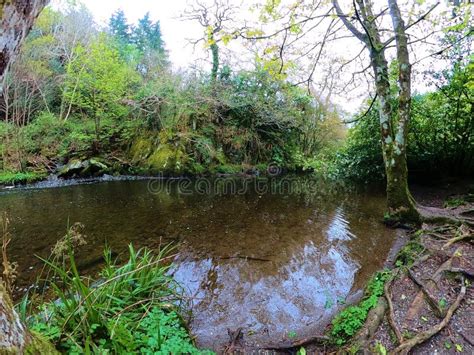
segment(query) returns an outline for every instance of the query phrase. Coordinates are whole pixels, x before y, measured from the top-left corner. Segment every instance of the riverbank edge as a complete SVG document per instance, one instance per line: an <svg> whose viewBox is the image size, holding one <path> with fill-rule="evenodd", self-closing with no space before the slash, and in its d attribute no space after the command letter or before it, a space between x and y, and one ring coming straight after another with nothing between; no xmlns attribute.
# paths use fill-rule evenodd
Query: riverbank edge
<svg viewBox="0 0 474 355"><path fill-rule="evenodd" d="M219 166L201 173L196 173L188 172L181 174L171 174L164 172L155 174L148 171L141 171L120 173L114 172L110 173L106 172L95 175L74 175L63 177L58 173L28 172L24 173L20 172L0 171L0 189L10 189L16 187L21 187L49 181L69 181L88 182L120 180L153 179L169 179L198 178L203 177L207 178L226 177L232 177L249 178L261 176L276 176L294 173L304 173L308 174L313 172L313 170L306 170L302 168L290 169L284 169L265 164L261 164L254 166L245 165L225 166Z"/></svg>
<svg viewBox="0 0 474 355"><path fill-rule="evenodd" d="M472 259L468 266L451 268L452 259L461 257L460 249L466 249L466 243L474 237L474 218L460 219L460 224L426 223L399 236L390 251L383 269L377 271L365 287L363 295L336 313L323 334L293 342L274 349L282 353L289 350L300 353L335 353L339 354L372 353L376 354L399 353L407 353L416 346L426 347L431 351L449 351L452 347L455 353L462 352L468 345L474 349L473 340L464 334L459 335L464 341L464 346L453 341L450 335L447 341L434 339L450 322L455 316L457 308L461 308L472 281L474 272ZM427 261L448 246L452 249L448 259L436 267L434 275L438 275L441 281L440 271L461 275L463 280L457 297L451 297L451 306L445 305L441 315L435 314L441 306L436 304L424 285L414 275L412 269ZM401 293L400 299L393 296L390 290L395 282L399 282L403 279L408 280L419 290L416 294L424 296L429 307L434 308L434 320L442 320L430 328L417 331L411 334L405 330L401 335L400 322L396 323L394 314L398 314L399 310L408 290L397 288L397 293ZM333 333L334 327L345 328L339 323L345 319L341 316L349 309L361 308L362 303L373 295L370 284L381 275L385 275L382 292L378 296L355 333L338 344L338 340ZM465 203L464 208L456 208L460 217L465 212L472 214L474 210L474 203ZM425 244L430 242L430 237L440 240L442 247L429 251ZM429 322L426 313L414 322L418 325ZM447 236L443 237L434 232L440 229L448 230ZM355 324L346 324L347 329L353 328ZM449 299L448 295L440 301ZM474 303L467 301L469 307ZM449 267L443 266L449 262ZM471 319L469 326L473 326ZM447 206L445 209L454 209Z"/></svg>
<svg viewBox="0 0 474 355"><path fill-rule="evenodd" d="M396 236L392 246L389 251L382 268L375 272L365 285L364 289L349 295L344 305L339 308L332 316L328 317L327 321L320 325L320 329L325 329L322 334L299 339L288 342L282 342L259 349L251 349L259 351L272 351L283 354L290 353L304 354L306 350L310 353L346 353L353 341L365 326L366 322L369 322L380 299L384 298L383 291L383 287L395 268L399 256L409 245L411 239L410 235L412 232L406 230L398 227ZM378 282L380 287L380 280L383 280L381 294L377 295L377 301L375 305L369 309L368 314L364 317L364 321L352 336L347 338L342 342L338 344L338 339L332 334L336 321L339 327L345 327L341 324L341 316L350 309L356 309L360 308L362 303L373 295L372 285Z"/></svg>

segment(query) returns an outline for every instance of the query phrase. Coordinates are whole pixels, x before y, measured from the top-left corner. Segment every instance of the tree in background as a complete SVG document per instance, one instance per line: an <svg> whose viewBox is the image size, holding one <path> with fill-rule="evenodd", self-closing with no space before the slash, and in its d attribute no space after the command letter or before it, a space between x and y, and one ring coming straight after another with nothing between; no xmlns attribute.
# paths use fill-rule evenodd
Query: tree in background
<svg viewBox="0 0 474 355"><path fill-rule="evenodd" d="M237 6L231 4L229 0L214 0L212 4L202 3L197 1L189 6L184 12L182 19L188 21L196 21L204 28L204 36L196 40L190 41L194 46L202 42L210 51L212 58L211 81L216 81L220 64L220 52L219 43L222 42L225 46L235 35L232 27L233 23L233 19L237 10Z"/></svg>
<svg viewBox="0 0 474 355"><path fill-rule="evenodd" d="M115 38L118 44L120 53L124 60L136 66L138 70L144 78L149 79L159 74L164 68L168 67L168 55L163 40L159 21L153 22L150 18L148 11L138 22L137 26L129 25L125 16L122 10L117 10L109 20L109 31L113 38Z"/></svg>
<svg viewBox="0 0 474 355"><path fill-rule="evenodd" d="M140 60L138 66L138 70L145 78L149 79L154 76L159 75L162 69L168 67L168 57L163 40L159 21L153 22L151 21L149 13L146 13L143 18L139 19L137 26L133 28L132 35L133 42L141 54Z"/></svg>
<svg viewBox="0 0 474 355"><path fill-rule="evenodd" d="M132 36L131 35L131 28L127 21L125 14L122 9L118 9L117 11L112 14L109 20L109 30L112 36L116 38L120 42L123 44L130 44Z"/></svg>
<svg viewBox="0 0 474 355"><path fill-rule="evenodd" d="M87 117L93 118L95 124L96 140L96 146L100 140L99 136L101 119L106 118L116 118L123 117L126 113L126 106L122 103L127 97L128 89L137 78L135 73L131 69L120 57L118 50L107 39L106 34L101 34L91 43L89 48L80 47L77 49L78 55L68 68L66 86L71 88L67 92L74 107L79 110Z"/></svg>
<svg viewBox="0 0 474 355"><path fill-rule="evenodd" d="M133 42L141 52L145 52L147 50L153 50L165 55L164 43L162 37L160 25L159 20L153 23L150 18L150 14L147 12L143 18L139 19L138 24L133 30L132 34Z"/></svg>

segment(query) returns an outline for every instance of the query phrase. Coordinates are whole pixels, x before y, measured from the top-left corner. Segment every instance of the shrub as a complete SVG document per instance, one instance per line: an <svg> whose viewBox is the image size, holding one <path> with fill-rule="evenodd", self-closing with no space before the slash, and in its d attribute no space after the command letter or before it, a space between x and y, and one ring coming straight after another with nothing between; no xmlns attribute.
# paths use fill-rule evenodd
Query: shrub
<svg viewBox="0 0 474 355"><path fill-rule="evenodd" d="M160 351L164 353L199 353L190 340L180 315L181 305L180 288L168 274L171 247L164 247L154 255L150 250L144 249L136 251L130 244L128 261L120 267L112 260L110 250L106 249L104 253L105 263L98 282L94 283L90 278L81 276L77 269L73 248L85 242L81 232L81 225L75 224L53 250L53 257L49 260L44 260L48 274L48 285L51 290L50 299L55 300L44 303L32 316L26 318L31 329L42 334L55 344L58 349L70 353L133 353L138 352L150 354Z"/></svg>

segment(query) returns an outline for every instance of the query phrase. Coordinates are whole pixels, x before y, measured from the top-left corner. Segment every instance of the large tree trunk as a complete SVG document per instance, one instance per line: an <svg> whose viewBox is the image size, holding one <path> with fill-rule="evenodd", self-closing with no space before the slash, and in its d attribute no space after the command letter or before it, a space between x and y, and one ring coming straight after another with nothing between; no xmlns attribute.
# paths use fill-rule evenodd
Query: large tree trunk
<svg viewBox="0 0 474 355"><path fill-rule="evenodd" d="M396 0L388 0L391 18L395 34L399 74L398 84L399 88L398 104L399 102L398 115L398 123L396 127L391 160L392 163L390 171L387 170L387 193L389 213L395 217L415 222L419 222L420 216L415 207L413 199L409 192L407 180L407 165L406 154L408 127L410 120L411 96L411 65L409 59L408 42L404 23Z"/></svg>
<svg viewBox="0 0 474 355"><path fill-rule="evenodd" d="M19 316L15 310L9 293L0 278L0 354L54 354L58 353L51 343L50 343L39 335L31 333L21 321Z"/></svg>
<svg viewBox="0 0 474 355"><path fill-rule="evenodd" d="M9 65L16 55L21 44L31 28L34 21L49 0L0 0L0 88L0 93L2 88L4 77Z"/></svg>
<svg viewBox="0 0 474 355"><path fill-rule="evenodd" d="M17 53L22 42L28 33L34 21L49 0L0 0L0 91L1 93L5 74L9 65ZM26 353L37 354L52 354L57 353L51 344L35 334L30 333L26 327L21 321L19 316L14 308L11 296L0 277L0 354L22 354Z"/></svg>
<svg viewBox="0 0 474 355"><path fill-rule="evenodd" d="M398 116L391 103L394 99L391 94L388 65L385 55L385 45L382 40L374 18L371 1L365 0L356 0L358 8L355 9L357 19L364 29L364 34L355 28L342 11L337 0L332 0L336 12L348 29L361 41L365 44L369 51L371 60L371 66L374 74L376 91L379 102L379 118L381 134L381 142L387 180L387 205L390 218L398 221L419 222L420 217L408 188L407 175L406 149L407 143L407 132L410 115L411 83L411 67L409 61L407 42L404 24L397 5L396 0L388 0L397 44L397 57L399 64L399 94L398 99L399 105Z"/></svg>

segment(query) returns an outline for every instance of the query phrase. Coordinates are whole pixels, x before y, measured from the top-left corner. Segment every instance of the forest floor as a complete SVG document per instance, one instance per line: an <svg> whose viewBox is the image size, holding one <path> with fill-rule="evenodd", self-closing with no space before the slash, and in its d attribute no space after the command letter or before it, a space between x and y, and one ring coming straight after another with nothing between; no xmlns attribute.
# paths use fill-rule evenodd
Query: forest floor
<svg viewBox="0 0 474 355"><path fill-rule="evenodd" d="M423 224L421 229L412 235L411 240L402 253L401 258L413 258L412 263L408 260L404 260L407 264L396 269L394 279L385 286L385 297L389 303L388 308L381 324L375 332L369 348L382 353L384 348L389 352L405 352L413 346L412 352L418 354L474 353L474 290L471 285L474 275L474 248L472 241L474 234L474 204L472 193L466 193L469 185L465 182L453 184L448 183L434 187L417 187L413 189L416 201L430 209L443 208L444 215L463 218L465 222L459 226L435 224Z"/></svg>
<svg viewBox="0 0 474 355"><path fill-rule="evenodd" d="M450 353L474 354L474 293L470 281L474 275L474 246L466 240L473 237L473 229L465 225L460 227L424 225L422 230L409 245L410 251L418 254L410 266L401 266L394 271L394 278L386 284L385 291L388 307L381 323L369 344L369 348L381 354L385 348L388 352L403 353L411 349L417 354ZM453 236L462 240L454 241Z"/></svg>

